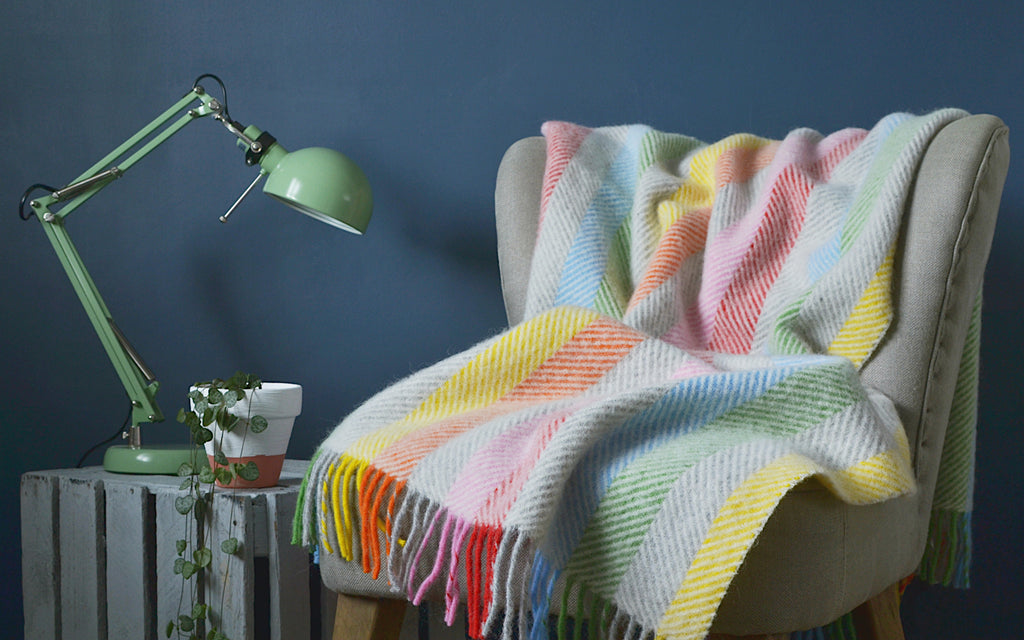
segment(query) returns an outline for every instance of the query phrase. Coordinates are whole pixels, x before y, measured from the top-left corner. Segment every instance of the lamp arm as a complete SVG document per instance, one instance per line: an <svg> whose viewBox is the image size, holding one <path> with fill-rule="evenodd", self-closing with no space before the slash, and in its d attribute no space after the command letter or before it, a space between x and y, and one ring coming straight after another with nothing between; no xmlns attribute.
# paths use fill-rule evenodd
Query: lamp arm
<svg viewBox="0 0 1024 640"><path fill-rule="evenodd" d="M32 200L29 204L45 231L132 403L132 426L136 427L143 422L158 422L164 419L154 398L160 384L115 324L108 309L65 228L64 218L191 122L201 117L220 113L222 105L206 93L200 85L193 90L66 186L42 197ZM64 203L58 211L50 207ZM133 429L133 438L137 438L138 429Z"/></svg>
<svg viewBox="0 0 1024 640"><path fill-rule="evenodd" d="M152 373L117 328L108 309L69 236L61 218L56 218L51 222L44 222L43 227L107 354L132 404L132 425L136 426L143 422L161 422L164 418L155 400L159 385Z"/></svg>

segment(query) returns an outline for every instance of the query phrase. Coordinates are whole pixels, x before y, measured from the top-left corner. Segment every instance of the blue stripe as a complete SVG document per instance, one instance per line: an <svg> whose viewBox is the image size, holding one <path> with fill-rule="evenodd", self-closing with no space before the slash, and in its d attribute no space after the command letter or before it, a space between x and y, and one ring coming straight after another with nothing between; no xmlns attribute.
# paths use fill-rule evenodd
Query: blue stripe
<svg viewBox="0 0 1024 640"><path fill-rule="evenodd" d="M554 305L570 305L592 308L606 270L610 246L618 229L631 211L638 176L640 151L642 140L651 131L649 127L637 125L628 128L626 139L608 170L605 178L588 207L564 264Z"/></svg>

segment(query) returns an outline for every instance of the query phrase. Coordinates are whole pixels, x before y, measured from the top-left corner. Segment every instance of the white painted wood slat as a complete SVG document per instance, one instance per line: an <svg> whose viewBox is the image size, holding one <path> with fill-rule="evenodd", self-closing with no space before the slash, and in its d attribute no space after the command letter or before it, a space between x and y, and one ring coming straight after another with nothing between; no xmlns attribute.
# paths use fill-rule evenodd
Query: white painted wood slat
<svg viewBox="0 0 1024 640"><path fill-rule="evenodd" d="M177 619L180 603L191 600L187 594L183 597L183 576L173 573L174 560L178 557L175 541L186 538L186 521L176 510L174 504L175 499L180 496L181 492L164 490L155 493L155 521L157 534L155 541L156 623L159 638L165 638L166 623ZM187 586L191 589L193 580Z"/></svg>
<svg viewBox="0 0 1024 640"><path fill-rule="evenodd" d="M106 573L107 626L109 638L137 638L141 640L156 640L153 594L155 589L153 572L155 565L154 549L150 543L153 538L153 520L150 513L149 490L143 486L115 483L105 485Z"/></svg>
<svg viewBox="0 0 1024 640"><path fill-rule="evenodd" d="M213 497L211 536L209 543L213 556L207 582L207 600L217 615L211 620L223 633L234 640L253 640L255 579L253 555L251 547L254 543L253 500L249 495L218 492ZM230 537L236 538L240 545L240 552L233 554L224 554L221 549L221 542Z"/></svg>
<svg viewBox="0 0 1024 640"><path fill-rule="evenodd" d="M24 475L21 482L21 496L22 584L24 600L24 629L26 638L59 638L61 631L60 606L59 504L58 478L51 475Z"/></svg>
<svg viewBox="0 0 1024 640"><path fill-rule="evenodd" d="M296 509L297 492L273 492L267 494L269 558L270 620L271 640L288 640L292 638L308 638L310 634L309 556L303 548L291 545L292 517Z"/></svg>
<svg viewBox="0 0 1024 640"><path fill-rule="evenodd" d="M59 486L59 509L61 625L65 637L72 635L78 640L107 640L107 619L105 556L105 519L103 481L97 477L71 477L60 477Z"/></svg>

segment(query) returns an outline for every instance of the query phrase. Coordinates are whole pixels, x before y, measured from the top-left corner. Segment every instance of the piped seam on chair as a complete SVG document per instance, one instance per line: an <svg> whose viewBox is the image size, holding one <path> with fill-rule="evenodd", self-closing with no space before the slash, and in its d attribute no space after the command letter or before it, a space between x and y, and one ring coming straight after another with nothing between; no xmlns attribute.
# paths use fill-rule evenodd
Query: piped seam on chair
<svg viewBox="0 0 1024 640"><path fill-rule="evenodd" d="M955 244L953 257L947 277L940 310L940 316L929 364L923 403L916 431L918 435L913 458L913 469L916 479L921 480L921 467L922 451L928 441L929 429L934 414L935 388L943 372L940 364L943 360L942 354L946 351L949 338L950 323L949 319L960 300L954 300L954 292L959 291L959 281L963 273L962 268L967 247L971 238L971 229L977 210L979 187L990 168L990 160L998 141L1009 133L1005 125L993 129L984 153L976 171L969 198L963 213L960 230ZM921 505L926 511L931 507L929 499L929 505ZM972 297L977 292L971 292Z"/></svg>

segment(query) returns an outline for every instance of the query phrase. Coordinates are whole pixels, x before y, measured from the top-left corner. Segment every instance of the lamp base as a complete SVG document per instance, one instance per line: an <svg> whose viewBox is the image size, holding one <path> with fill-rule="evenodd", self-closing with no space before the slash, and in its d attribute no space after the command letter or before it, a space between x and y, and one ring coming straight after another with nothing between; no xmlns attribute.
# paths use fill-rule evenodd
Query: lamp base
<svg viewBox="0 0 1024 640"><path fill-rule="evenodd" d="M107 472L147 475L177 475L179 469L183 463L197 462L206 465L206 453L201 447L195 448L178 445L149 445L139 448L132 448L126 445L116 445L107 449L103 461L103 467Z"/></svg>

